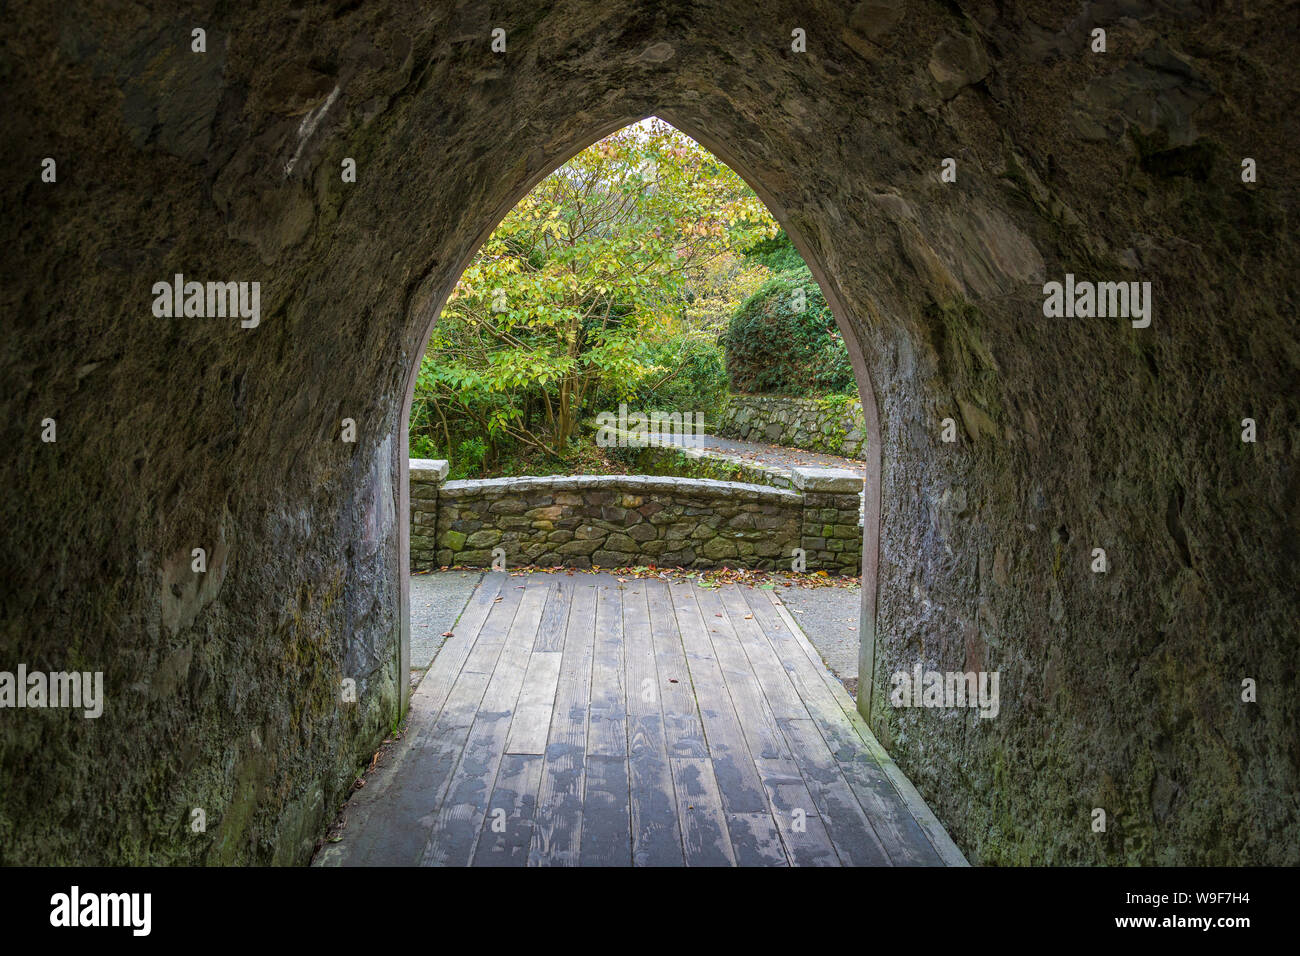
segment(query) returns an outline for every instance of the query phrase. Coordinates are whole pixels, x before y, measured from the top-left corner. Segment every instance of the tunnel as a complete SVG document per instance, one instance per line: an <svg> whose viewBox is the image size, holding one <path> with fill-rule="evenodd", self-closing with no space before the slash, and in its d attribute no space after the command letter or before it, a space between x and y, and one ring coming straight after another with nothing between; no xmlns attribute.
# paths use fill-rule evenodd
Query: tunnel
<svg viewBox="0 0 1300 956"><path fill-rule="evenodd" d="M198 2L170 9L40 1L10 11L2 40L8 158L3 171L3 546L0 550L1 670L103 671L103 715L0 711L0 863L305 864L355 779L407 708L407 423L413 378L433 323L471 257L508 210L548 173L600 137L650 115L665 118L739 171L782 223L819 282L850 351L869 428L858 710L973 864L1271 865L1299 863L1296 648L1300 339L1296 331L1296 7L1278 2L959 0L464 3ZM972 727L931 710L891 707L891 677L920 663L940 671L1001 673L1001 713ZM1047 302L1056 282L1068 307Z"/></svg>

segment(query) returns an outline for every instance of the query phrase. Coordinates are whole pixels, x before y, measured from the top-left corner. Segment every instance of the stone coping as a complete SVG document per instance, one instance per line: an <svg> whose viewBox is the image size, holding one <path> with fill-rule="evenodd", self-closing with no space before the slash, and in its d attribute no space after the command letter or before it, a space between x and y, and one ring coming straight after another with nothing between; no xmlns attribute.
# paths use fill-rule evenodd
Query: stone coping
<svg viewBox="0 0 1300 956"><path fill-rule="evenodd" d="M418 459L410 458L409 463L409 470L413 479L420 480L431 480L444 481L449 473L449 464L448 460L426 459Z"/></svg>
<svg viewBox="0 0 1300 956"><path fill-rule="evenodd" d="M848 469L795 466L790 471L796 488L807 491L826 492L861 493L865 482L864 476Z"/></svg>
<svg viewBox="0 0 1300 956"><path fill-rule="evenodd" d="M440 481L442 493L455 497L477 494L503 494L510 491L540 490L569 491L626 487L648 492L686 493L692 491L704 493L726 493L781 500L782 496L797 497L792 491L767 485L711 479L642 475L521 476L490 479L467 479L445 482L449 466L446 460L410 459L410 471L414 481ZM861 493L864 480L862 476L848 469L802 466L775 468L712 452L675 445L660 446L684 452L689 456L722 458L779 475L788 475L795 489L802 491L842 493Z"/></svg>
<svg viewBox="0 0 1300 956"><path fill-rule="evenodd" d="M577 492L589 490L624 490L639 493L663 493L679 495L723 496L748 500L795 504L803 497L796 491L757 484L724 481L711 479L640 475L577 475L573 476L526 476L490 479L470 479L445 482L440 489L441 495L448 497L496 496L526 491Z"/></svg>
<svg viewBox="0 0 1300 956"><path fill-rule="evenodd" d="M719 460L751 470L771 477L771 483L780 486L792 485L799 490L822 492L843 492L862 493L865 479L862 475L848 469L816 466L788 466L763 464L737 455L732 455L717 449L672 443L661 443L645 445L681 453L688 458ZM620 436L630 437L633 433L604 425Z"/></svg>

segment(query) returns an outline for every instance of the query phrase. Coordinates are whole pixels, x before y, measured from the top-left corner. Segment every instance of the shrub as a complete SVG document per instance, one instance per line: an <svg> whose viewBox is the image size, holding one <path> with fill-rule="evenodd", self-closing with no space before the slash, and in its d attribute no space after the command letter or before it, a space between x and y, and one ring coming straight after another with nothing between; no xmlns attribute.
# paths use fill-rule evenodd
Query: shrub
<svg viewBox="0 0 1300 956"><path fill-rule="evenodd" d="M449 463L449 479L456 480L473 477L477 477L482 469L487 453L487 446L482 438L476 436L460 442Z"/></svg>
<svg viewBox="0 0 1300 956"><path fill-rule="evenodd" d="M775 275L807 268L805 262L794 247L786 233L782 231L777 236L759 241L744 251L745 258L762 265Z"/></svg>
<svg viewBox="0 0 1300 956"><path fill-rule="evenodd" d="M412 434L410 444L410 457L416 459L436 459L440 457L438 448L435 441L428 435L420 435Z"/></svg>
<svg viewBox="0 0 1300 956"><path fill-rule="evenodd" d="M636 407L650 410L712 412L720 408L726 396L727 384L724 356L716 336L694 330L683 330L670 336L646 345L644 360L652 372L639 382L635 391Z"/></svg>
<svg viewBox="0 0 1300 956"><path fill-rule="evenodd" d="M837 329L834 318L808 268L801 264L799 268L774 276L745 301L730 321L724 336L727 375L732 389L739 392L799 395L850 391L856 386L847 351Z"/></svg>

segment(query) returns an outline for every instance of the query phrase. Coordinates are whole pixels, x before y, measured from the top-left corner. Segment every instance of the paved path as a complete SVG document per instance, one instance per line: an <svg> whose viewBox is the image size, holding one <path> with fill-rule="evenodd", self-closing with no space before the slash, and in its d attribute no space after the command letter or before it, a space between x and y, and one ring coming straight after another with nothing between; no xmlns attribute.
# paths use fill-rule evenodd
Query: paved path
<svg viewBox="0 0 1300 956"><path fill-rule="evenodd" d="M864 725L848 696L771 591L730 585L704 590L690 581L620 580L610 574L486 574L415 694L406 735L347 805L340 841L324 845L316 865L962 865L965 861L942 827Z"/></svg>
<svg viewBox="0 0 1300 956"><path fill-rule="evenodd" d="M739 457L761 465L786 469L797 466L851 469L865 477L865 462L786 446L764 444L710 435L682 436L666 434L662 437L665 444L686 444L699 449L716 451L726 455Z"/></svg>
<svg viewBox="0 0 1300 956"><path fill-rule="evenodd" d="M859 460L841 458L836 456L784 446L763 444L708 435L685 436L665 433L660 439L666 444L673 444L691 448L704 455L734 462L746 463L774 471L783 481L775 483L788 488L792 479L791 470L799 466L845 469L866 477L865 463ZM865 494L860 494L859 526L862 524L865 506Z"/></svg>
<svg viewBox="0 0 1300 956"><path fill-rule="evenodd" d="M428 668L445 639L442 635L451 631L484 573L475 569L412 574L410 580L411 669L421 675Z"/></svg>
<svg viewBox="0 0 1300 956"><path fill-rule="evenodd" d="M851 693L856 694L860 638L859 625L863 597L860 588L834 587L811 588L785 587L778 583L775 589L778 596L807 636L825 662L838 677L849 683Z"/></svg>

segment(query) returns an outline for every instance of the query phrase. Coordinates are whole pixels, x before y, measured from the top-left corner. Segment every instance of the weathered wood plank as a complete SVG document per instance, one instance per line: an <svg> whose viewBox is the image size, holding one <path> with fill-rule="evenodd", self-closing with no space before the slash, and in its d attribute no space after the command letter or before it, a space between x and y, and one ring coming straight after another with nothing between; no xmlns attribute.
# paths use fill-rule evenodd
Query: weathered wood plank
<svg viewBox="0 0 1300 956"><path fill-rule="evenodd" d="M567 575L552 575L530 574L529 582L551 582L551 590L537 635L533 650L540 652L562 652L569 613L571 606L574 582L573 578Z"/></svg>
<svg viewBox="0 0 1300 956"><path fill-rule="evenodd" d="M527 671L504 751L513 754L544 754L554 712L563 656L561 652L533 652L528 660Z"/></svg>
<svg viewBox="0 0 1300 956"><path fill-rule="evenodd" d="M661 580L644 580L650 617L650 627L667 748L670 757L707 757L709 753L699 715L696 708L696 698L668 585Z"/></svg>
<svg viewBox="0 0 1300 956"><path fill-rule="evenodd" d="M730 585L703 590L690 581L618 580L608 574L516 577L494 574L485 577L412 700L412 725L389 766L372 778L373 790L353 797L366 832L345 835L344 848L322 852L324 863L475 865L849 865L966 863L933 814L867 728L847 695L775 594Z"/></svg>
<svg viewBox="0 0 1300 956"><path fill-rule="evenodd" d="M527 863L531 845L538 789L540 785L543 757L535 755L505 755L502 759L483 824L473 862L474 866L523 866Z"/></svg>
<svg viewBox="0 0 1300 956"><path fill-rule="evenodd" d="M634 866L682 866L685 862L671 770L660 716L656 714L628 716L630 795Z"/></svg>
<svg viewBox="0 0 1300 956"><path fill-rule="evenodd" d="M790 745L795 762L798 766L839 857L844 865L859 866L889 866L891 861L867 816L812 720L781 720L781 727Z"/></svg>
<svg viewBox="0 0 1300 956"><path fill-rule="evenodd" d="M786 867L791 864L776 823L771 812L766 810L757 812L729 813L726 817L730 837L738 867Z"/></svg>
<svg viewBox="0 0 1300 956"><path fill-rule="evenodd" d="M687 866L734 866L736 862L711 761L701 758L670 758Z"/></svg>
<svg viewBox="0 0 1300 956"><path fill-rule="evenodd" d="M615 581L609 586L597 589L597 606L595 624L595 643L587 743L587 755L626 758L627 750L625 672L623 649L623 607L622 598L626 585Z"/></svg>
<svg viewBox="0 0 1300 956"><path fill-rule="evenodd" d="M490 677L522 600L524 589L511 584L509 577L502 582L501 593L495 597L491 608L460 671L460 677L470 672ZM460 681L458 676L447 699L454 697Z"/></svg>
<svg viewBox="0 0 1300 956"><path fill-rule="evenodd" d="M649 609L644 581L630 582L623 594L623 613L626 710L628 717L641 716L659 717L661 713L656 664L650 629Z"/></svg>
<svg viewBox="0 0 1300 956"><path fill-rule="evenodd" d="M494 596L484 621L436 719L432 719L414 742L401 767L401 781L384 800L383 809L370 823L378 830L366 858L367 865L415 865L423 855L428 833L432 828L459 760L484 693L518 608L520 591Z"/></svg>
<svg viewBox="0 0 1300 956"><path fill-rule="evenodd" d="M755 616L741 588L724 588L720 596L727 616L762 688L770 710L774 719L800 719L808 717L808 713L779 656L763 632L762 624Z"/></svg>
<svg viewBox="0 0 1300 956"><path fill-rule="evenodd" d="M623 593L629 774L634 866L682 866L685 862L676 810L676 803L660 707L655 656L650 629L649 608L644 581L635 581Z"/></svg>
<svg viewBox="0 0 1300 956"><path fill-rule="evenodd" d="M728 691L750 752L755 757L780 760L790 757L789 749L768 704L762 687L741 644L722 594L715 590L696 588L694 595Z"/></svg>
<svg viewBox="0 0 1300 956"><path fill-rule="evenodd" d="M796 866L836 866L841 865L815 804L797 767L793 760L766 760L760 758L757 762L764 787L767 791L778 830L792 864Z"/></svg>
<svg viewBox="0 0 1300 956"><path fill-rule="evenodd" d="M419 776L419 770L410 770L436 757L437 743L431 731L488 614L495 606L505 575L489 573L480 580L453 630L453 635L439 648L429 669L412 695L406 723L408 729L405 739L391 751L390 761L350 798L345 812L348 820L367 821L363 827L359 824L346 834L343 844L325 847L321 863L349 865L409 865L415 862L420 847L408 847L406 827L387 814L391 802L387 792L395 785L404 786L410 773Z"/></svg>
<svg viewBox="0 0 1300 956"><path fill-rule="evenodd" d="M547 589L533 588L524 591L494 671L489 681L463 748L459 763L437 815L421 859L421 865L446 866L465 866L471 862L515 713L516 704L525 682L526 667L547 597Z"/></svg>
<svg viewBox="0 0 1300 956"><path fill-rule="evenodd" d="M669 589L689 667L695 695L699 704L703 726L724 806L729 813L744 813L768 810L768 801L742 727L742 722L715 654L715 650L697 600L697 588L692 582L673 582Z"/></svg>
<svg viewBox="0 0 1300 956"><path fill-rule="evenodd" d="M582 866L632 866L632 844L628 766L625 756L595 756L588 754L586 761L580 858Z"/></svg>
<svg viewBox="0 0 1300 956"><path fill-rule="evenodd" d="M580 860L586 745L596 606L596 590L587 575L587 580L575 582L547 740L529 866L577 866Z"/></svg>
<svg viewBox="0 0 1300 956"><path fill-rule="evenodd" d="M430 737L444 743L459 739L463 741L474 719L511 628L522 598L522 591L508 589L496 598L458 675L437 718L429 732ZM461 734L452 733L463 730Z"/></svg>
<svg viewBox="0 0 1300 956"><path fill-rule="evenodd" d="M904 798L882 767L872 745L883 755L884 751L865 726L857 727L848 711L837 702L832 688L844 689L827 669L801 630L773 595L750 593L751 605L796 684L810 715L875 830L890 860L897 865L939 865L942 861L925 829L916 818L912 803Z"/></svg>
<svg viewBox="0 0 1300 956"><path fill-rule="evenodd" d="M440 712L489 615L501 603L495 599L502 596L502 589L509 580L507 574L489 573L484 575L452 630L452 634L437 651L430 667L411 698L410 725L431 729L433 721L415 720L433 713Z"/></svg>
<svg viewBox="0 0 1300 956"><path fill-rule="evenodd" d="M957 866L969 866L968 862L949 834L911 782L893 760L872 732L843 685L823 667L823 680L859 738L864 741L869 755L902 800L912 821L919 826L944 865ZM802 645L807 656L816 661L819 657L804 633L775 595L770 595L773 604Z"/></svg>

